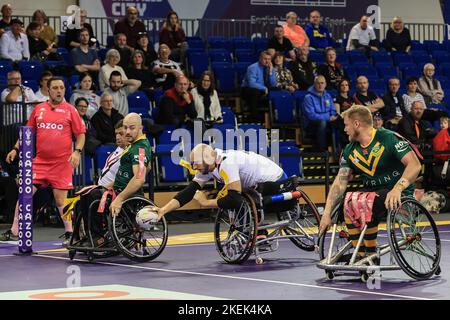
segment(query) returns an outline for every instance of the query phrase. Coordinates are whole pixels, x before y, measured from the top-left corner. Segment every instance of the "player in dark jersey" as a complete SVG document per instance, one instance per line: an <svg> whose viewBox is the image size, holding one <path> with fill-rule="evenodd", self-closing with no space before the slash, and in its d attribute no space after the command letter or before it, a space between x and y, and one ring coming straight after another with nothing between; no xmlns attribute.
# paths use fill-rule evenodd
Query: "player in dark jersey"
<svg viewBox="0 0 450 320"><path fill-rule="evenodd" d="M113 215L119 214L122 206L122 202L140 192L145 180L146 175L150 171L151 167L150 156L151 158L151 147L146 137L142 132L143 127L141 117L135 113L130 113L124 118L123 125L125 132L125 138L130 144L121 155L120 166L115 178L113 188L117 195L110 206L110 210Z"/></svg>
<svg viewBox="0 0 450 320"><path fill-rule="evenodd" d="M420 161L408 142L396 136L394 132L382 128L374 130L372 116L368 107L355 105L342 114L345 126L345 132L349 135L350 142L345 148L341 159L339 172L330 190L320 225L319 232L324 233L331 224L330 215L334 208L343 201L349 179L354 175L360 175L364 184L363 192L374 192L372 220L367 223L367 229L359 251L361 257L376 251L377 242L378 224L381 218L387 214L387 209L397 208L400 204L402 196L412 196L414 189L414 183L421 169ZM345 220L354 248L362 231L353 224L351 219L345 213Z"/></svg>

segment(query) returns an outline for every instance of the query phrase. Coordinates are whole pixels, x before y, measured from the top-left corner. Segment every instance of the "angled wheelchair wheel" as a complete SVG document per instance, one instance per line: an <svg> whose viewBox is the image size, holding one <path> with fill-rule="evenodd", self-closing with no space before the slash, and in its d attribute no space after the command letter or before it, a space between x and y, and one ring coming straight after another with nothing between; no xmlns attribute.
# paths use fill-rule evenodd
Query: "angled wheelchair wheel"
<svg viewBox="0 0 450 320"><path fill-rule="evenodd" d="M441 254L441 244L437 227L430 213L418 202L414 199L410 198L403 198L400 207L395 210L389 211L388 215L387 226L388 238L394 259L403 271L412 278L420 280L429 278L440 271L439 265Z"/></svg>
<svg viewBox="0 0 450 320"><path fill-rule="evenodd" d="M342 203L333 210L330 217L332 222L336 227L334 238L332 238L333 232L333 227L319 237L319 254L321 262L329 256L331 249L330 264L336 265L340 264L344 265L349 263L354 250L350 240L348 230L344 221Z"/></svg>
<svg viewBox="0 0 450 320"><path fill-rule="evenodd" d="M277 217L281 220L291 220L290 224L285 228L283 230L284 234L296 237L290 237L289 240L302 250L309 251L314 251L318 235L318 229L320 222L320 216L316 206L304 192L300 190L301 196L297 205L294 209L286 212L279 212Z"/></svg>
<svg viewBox="0 0 450 320"><path fill-rule="evenodd" d="M229 210L219 209L218 212L215 223L215 242L217 250L222 259L228 263L234 264L238 264L247 260L251 254L256 240L257 221L256 220L256 207L252 199L248 195L243 194L245 200L243 202L239 210Z"/></svg>
<svg viewBox="0 0 450 320"><path fill-rule="evenodd" d="M140 262L144 262L152 260L159 256L166 246L168 237L167 223L164 217L158 222L153 224L148 228L144 229L139 226L136 221L136 215L138 211L146 206L154 206L153 202L143 197L137 196L128 199L123 202L120 214L116 216L109 215L110 223L110 232L116 244L118 250L125 256L134 261Z"/></svg>

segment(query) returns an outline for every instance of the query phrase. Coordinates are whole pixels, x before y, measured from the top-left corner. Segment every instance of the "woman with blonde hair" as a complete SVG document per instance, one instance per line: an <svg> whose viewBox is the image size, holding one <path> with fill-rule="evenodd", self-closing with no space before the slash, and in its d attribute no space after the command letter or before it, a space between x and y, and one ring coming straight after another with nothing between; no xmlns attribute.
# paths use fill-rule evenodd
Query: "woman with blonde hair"
<svg viewBox="0 0 450 320"><path fill-rule="evenodd" d="M391 24L391 28L387 32L385 40L385 47L387 51L398 51L409 52L411 48L411 38L410 31L404 27L404 23L400 17L395 16Z"/></svg>
<svg viewBox="0 0 450 320"><path fill-rule="evenodd" d="M128 79L125 72L122 67L118 65L121 59L120 54L116 49L111 49L107 51L105 59L105 65L101 67L99 75L99 82L100 90L104 91L109 85L109 80L110 76L113 71L117 71L121 73L124 84L127 84Z"/></svg>
<svg viewBox="0 0 450 320"><path fill-rule="evenodd" d="M171 51L171 59L180 63L184 63L186 52L188 46L185 33L180 23L177 13L171 10L167 16L162 28L159 34L159 43L168 45Z"/></svg>

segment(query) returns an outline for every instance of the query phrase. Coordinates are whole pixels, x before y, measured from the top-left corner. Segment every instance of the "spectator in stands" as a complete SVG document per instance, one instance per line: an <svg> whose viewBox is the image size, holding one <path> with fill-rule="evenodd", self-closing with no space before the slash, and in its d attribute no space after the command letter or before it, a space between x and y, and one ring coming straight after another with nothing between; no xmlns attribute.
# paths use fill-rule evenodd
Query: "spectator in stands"
<svg viewBox="0 0 450 320"><path fill-rule="evenodd" d="M32 21L37 23L39 27L40 32L39 37L46 42L47 46L52 47L54 46L56 48L58 43L58 39L56 34L54 30L51 26L48 25L48 18L44 11L40 9L39 9L34 12L32 17Z"/></svg>
<svg viewBox="0 0 450 320"><path fill-rule="evenodd" d="M152 100L154 99L154 89L156 85L155 78L153 74L149 69L146 64L145 57L144 53L140 50L136 49L133 53L131 57L131 62L129 67L126 72L129 79L136 79L142 82L139 90L142 91Z"/></svg>
<svg viewBox="0 0 450 320"><path fill-rule="evenodd" d="M339 82L341 82L344 78L348 78L348 77L343 67L340 63L336 62L336 58L337 56L335 48L327 48L325 51L325 63L319 66L317 70L318 74L323 75L327 82L327 90L338 90L337 86Z"/></svg>
<svg viewBox="0 0 450 320"><path fill-rule="evenodd" d="M115 125L124 117L116 108L113 102L113 98L108 92L104 92L101 98L100 108L94 115L91 120L92 125L95 130L96 138L103 144L111 143L115 143Z"/></svg>
<svg viewBox="0 0 450 320"><path fill-rule="evenodd" d="M156 82L158 87L162 87L163 90L167 90L173 87L177 76L184 75L178 63L174 61L169 59L170 54L171 52L169 47L164 44L160 44L158 50L158 59L153 62L152 68L153 74L154 72Z"/></svg>
<svg viewBox="0 0 450 320"><path fill-rule="evenodd" d="M113 49L117 50L120 55L120 61L118 62L119 66L125 69L127 68L129 64L131 59L131 55L134 50L134 48L128 46L127 43L127 39L126 35L122 33L119 33L114 36L114 44L112 48Z"/></svg>
<svg viewBox="0 0 450 320"><path fill-rule="evenodd" d="M174 125L178 128L185 124L192 126L194 121L197 117L197 115L192 94L188 91L189 85L189 79L183 75L176 78L174 87L166 91L160 101L159 107L158 108L157 123L165 125Z"/></svg>
<svg viewBox="0 0 450 320"><path fill-rule="evenodd" d="M441 129L433 140L433 150L436 151L450 151L450 139L449 118L447 117L441 117L440 120L440 127ZM449 159L450 159L450 154L435 154L434 157L437 160L441 160L445 161Z"/></svg>
<svg viewBox="0 0 450 320"><path fill-rule="evenodd" d="M338 116L331 95L326 90L326 81L324 76L318 75L314 80L314 86L308 89L308 93L303 102L305 120L305 128L308 133L316 137L317 147L319 151L323 151L327 150L327 133L338 118Z"/></svg>
<svg viewBox="0 0 450 320"><path fill-rule="evenodd" d="M405 107L403 98L399 92L400 86L400 81L397 77L393 77L389 79L386 94L382 98L384 103L384 107L379 110L385 124L385 127L391 130L395 130L401 118L407 115L408 113Z"/></svg>
<svg viewBox="0 0 450 320"><path fill-rule="evenodd" d="M409 52L411 48L411 36L409 31L406 27L405 29L402 19L397 16L392 19L391 28L387 31L385 40L384 45L387 51L396 51Z"/></svg>
<svg viewBox="0 0 450 320"><path fill-rule="evenodd" d="M202 73L196 87L191 91L194 102L195 107L197 114L197 118L201 119L210 124L215 123L219 123L223 122L221 108L219 98L214 86L214 77L210 71L206 71Z"/></svg>
<svg viewBox="0 0 450 320"><path fill-rule="evenodd" d="M35 22L31 22L26 29L29 45L30 56L32 60L42 61L49 60L59 60L61 59L57 52L56 47L47 44L44 40L39 37L40 31L40 26Z"/></svg>
<svg viewBox="0 0 450 320"><path fill-rule="evenodd" d="M128 95L133 93L138 90L141 85L141 81L133 79L128 79L125 85L122 79L122 74L116 70L111 72L109 79L109 86L104 92L109 94L113 99L114 103L114 107L125 117L129 112L128 99L127 100Z"/></svg>
<svg viewBox="0 0 450 320"><path fill-rule="evenodd" d="M351 30L348 39L347 47L347 51L356 50L361 50L367 52L371 51L371 50L375 51L379 51L378 47L379 45L378 41L377 41L375 32L372 26L368 25L369 17L367 16L362 16L359 23L354 26Z"/></svg>
<svg viewBox="0 0 450 320"><path fill-rule="evenodd" d="M87 11L84 9L80 9L80 29L75 28L71 29L67 29L65 39L65 46L69 51L80 46L80 42L79 41L81 28L82 29L87 29L89 34L89 47L94 47L98 44L94 34L92 26L86 22L87 15Z"/></svg>
<svg viewBox="0 0 450 320"><path fill-rule="evenodd" d="M3 90L1 94L1 101L7 103L22 102L25 96L25 102L37 102L38 100L32 89L28 87L22 85L21 75L19 71L10 71L7 75L8 87Z"/></svg>
<svg viewBox="0 0 450 320"><path fill-rule="evenodd" d="M72 64L78 73L90 72L94 78L98 73L100 69L100 61L98 58L96 50L89 47L89 30L84 28L80 30L80 46L72 49L71 54L71 58Z"/></svg>
<svg viewBox="0 0 450 320"><path fill-rule="evenodd" d="M321 20L321 16L320 11L314 10L310 12L309 19L310 22L305 26L305 31L310 41L310 47L311 47L317 50L324 50L329 47L335 47L335 42L332 37L330 32L327 27L322 24L320 24ZM327 84L329 84L327 78Z"/></svg>
<svg viewBox="0 0 450 320"><path fill-rule="evenodd" d="M425 99L426 104L439 104L443 103L444 93L441 86L440 81L433 77L435 72L435 68L433 64L428 63L423 66L423 75L419 78L418 85L418 90L421 92Z"/></svg>
<svg viewBox="0 0 450 320"><path fill-rule="evenodd" d="M95 151L98 146L102 144L101 141L96 138L96 133L94 128L90 119L87 115L87 111L89 110L89 103L87 99L83 97L80 97L75 100L73 104L77 110L86 128L86 139L84 148L88 155L92 157L95 155Z"/></svg>
<svg viewBox="0 0 450 320"><path fill-rule="evenodd" d="M276 88L282 90L286 90L292 93L296 90L298 90L298 85L294 82L292 74L289 69L285 67L284 63L285 55L281 52L276 52L272 62L276 73Z"/></svg>
<svg viewBox="0 0 450 320"><path fill-rule="evenodd" d="M367 106L370 110L373 113L379 110L384 107L384 103L382 99L378 95L371 91L369 91L369 82L366 76L359 76L357 79L357 92L353 95L353 99L357 105L362 105Z"/></svg>
<svg viewBox="0 0 450 320"><path fill-rule="evenodd" d="M49 93L48 82L53 76L52 72L51 72L47 70L41 73L39 83L39 90L35 93L36 99L39 102L44 102L48 100L49 98Z"/></svg>
<svg viewBox="0 0 450 320"><path fill-rule="evenodd" d="M414 77L410 77L412 78L407 79L406 86L407 84L407 93L402 96L404 101L404 105L407 112L410 113L412 104L414 101L418 101L422 102L426 109L425 98L417 91L418 87L418 78Z"/></svg>
<svg viewBox="0 0 450 320"><path fill-rule="evenodd" d="M186 36L184 31L180 23L177 13L171 10L167 16L162 28L159 33L159 43L168 45L171 51L171 55L170 58L175 61L185 64L185 60L186 52L188 48L188 44L186 40Z"/></svg>
<svg viewBox="0 0 450 320"><path fill-rule="evenodd" d="M141 32L146 32L145 26L143 22L139 20L138 14L138 10L133 6L129 6L126 11L126 17L115 24L114 29L114 34L122 33L126 35L127 43L129 47L135 48L137 39L137 35Z"/></svg>
<svg viewBox="0 0 450 320"><path fill-rule="evenodd" d="M400 134L418 147L420 151L427 150L431 150L431 140L435 134L434 130L428 127L426 123L422 118L424 110L424 103L420 101L414 101L411 107L411 111L404 117L399 121L398 128L398 133Z"/></svg>
<svg viewBox="0 0 450 320"><path fill-rule="evenodd" d="M119 72L122 76L123 82L126 86L128 79L124 70L121 66L118 65L121 59L120 53L115 49L110 49L106 54L105 60L106 64L101 67L99 75L99 84L100 90L104 91L109 85L109 78L112 72L115 71Z"/></svg>
<svg viewBox="0 0 450 320"><path fill-rule="evenodd" d="M7 31L9 31L12 25L12 8L10 4L5 4L1 7L2 19L1 21L0 19L0 37Z"/></svg>
<svg viewBox="0 0 450 320"><path fill-rule="evenodd" d="M249 66L241 85L241 96L245 101L250 110L253 121L261 121L261 114L258 109L258 106L263 105L264 107L268 107L267 95L268 95L270 88L276 87L276 72L273 67L270 54L266 51L260 52L259 61Z"/></svg>
<svg viewBox="0 0 450 320"><path fill-rule="evenodd" d="M151 68L153 62L158 59L158 55L154 49L152 44L150 44L147 32L143 32L138 35L137 41L136 50L141 50L144 55L144 64L147 68ZM130 61L131 64L134 61Z"/></svg>
<svg viewBox="0 0 450 320"><path fill-rule="evenodd" d="M314 79L317 74L317 63L309 59L309 47L303 46L298 49L297 55L297 59L289 63L288 67L292 74L295 82L298 86L300 90L307 90L314 83Z"/></svg>
<svg viewBox="0 0 450 320"><path fill-rule="evenodd" d="M74 91L70 99L70 103L74 106L79 98L84 98L88 103L88 107L86 111L86 118L91 119L95 113L99 110L100 104L100 98L93 89L94 85L92 77L89 73L86 72L79 75L79 88Z"/></svg>
<svg viewBox="0 0 450 320"><path fill-rule="evenodd" d="M383 118L380 112L375 112L373 115L373 127L376 129L382 128L384 124Z"/></svg>
<svg viewBox="0 0 450 320"><path fill-rule="evenodd" d="M27 36L22 32L23 24L21 20L17 19L13 19L11 22L11 29L3 34L0 39L0 58L12 61L16 63L23 60L29 60L30 58L29 45Z"/></svg>
<svg viewBox="0 0 450 320"><path fill-rule="evenodd" d="M284 54L289 56L288 61L295 60L296 58L294 48L291 42L288 38L284 36L284 31L283 26L277 25L274 30L274 36L268 41L267 50L271 56L273 60L276 52L280 52Z"/></svg>
<svg viewBox="0 0 450 320"><path fill-rule="evenodd" d="M310 47L310 41L305 31L301 26L297 25L297 18L298 18L296 13L291 11L291 12L287 13L286 18L286 24L283 26L284 30L284 35L292 42L293 46L297 48L304 47Z"/></svg>
<svg viewBox="0 0 450 320"><path fill-rule="evenodd" d="M345 79L343 79L338 83L337 88L338 93L334 101L335 108L337 113L340 114L350 108L354 103L353 97L349 95L350 88L350 84L349 80Z"/></svg>

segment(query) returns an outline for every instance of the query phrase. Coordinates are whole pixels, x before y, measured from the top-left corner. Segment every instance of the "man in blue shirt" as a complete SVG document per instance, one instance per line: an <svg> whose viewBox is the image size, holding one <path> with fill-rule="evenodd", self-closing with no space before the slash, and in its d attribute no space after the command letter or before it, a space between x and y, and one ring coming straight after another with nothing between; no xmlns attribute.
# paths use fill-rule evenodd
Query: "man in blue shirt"
<svg viewBox="0 0 450 320"><path fill-rule="evenodd" d="M323 50L329 47L334 47L336 43L332 38L328 28L320 24L321 16L319 11L315 10L310 13L310 22L305 27L305 31L308 36L310 40L310 47L319 50Z"/></svg>
<svg viewBox="0 0 450 320"><path fill-rule="evenodd" d="M71 61L74 68L78 73L88 72L92 75L94 79L97 79L100 68L100 61L97 55L96 50L89 47L89 30L83 27L80 31L80 46L71 50Z"/></svg>
<svg viewBox="0 0 450 320"><path fill-rule="evenodd" d="M247 72L242 82L241 88L241 96L245 101L251 112L252 121L262 121L261 114L258 109L259 104L268 109L268 103L267 96L271 87L276 87L276 72L272 64L270 55L268 51L262 51L258 62L253 64L248 67Z"/></svg>
<svg viewBox="0 0 450 320"><path fill-rule="evenodd" d="M334 124L338 117L331 95L325 90L326 86L326 81L324 76L318 75L314 80L314 85L308 89L308 93L305 97L303 104L303 120L305 125L306 131L316 137L316 144L318 151L323 151L327 150L327 131L329 131L330 126Z"/></svg>

